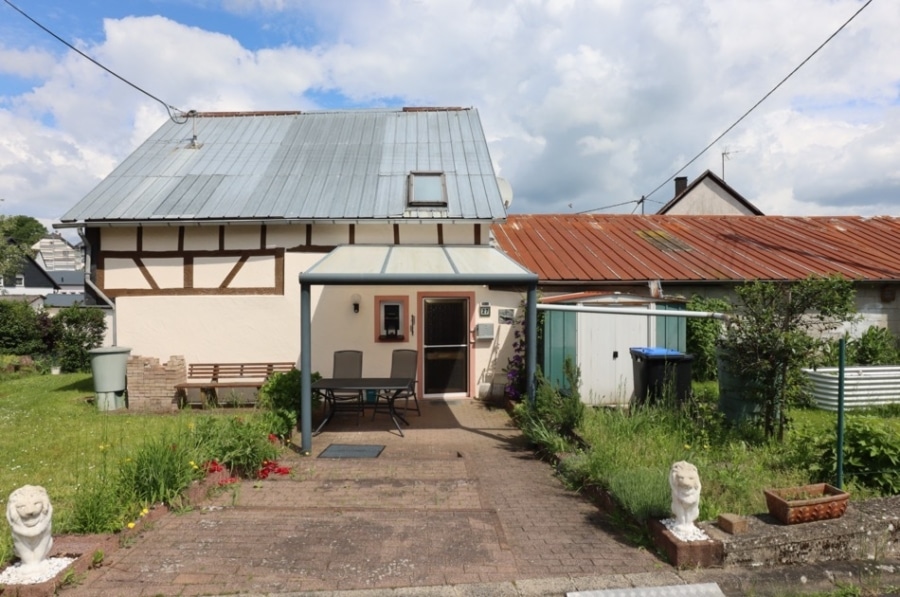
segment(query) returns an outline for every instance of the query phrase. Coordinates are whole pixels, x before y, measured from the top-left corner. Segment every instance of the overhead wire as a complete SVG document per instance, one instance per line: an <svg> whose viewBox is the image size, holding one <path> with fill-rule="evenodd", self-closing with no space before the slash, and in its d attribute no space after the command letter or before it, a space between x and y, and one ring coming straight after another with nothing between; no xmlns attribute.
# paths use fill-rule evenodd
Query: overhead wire
<svg viewBox="0 0 900 597"><path fill-rule="evenodd" d="M171 120L178 124L185 124L193 111L186 112L175 107L169 104L137 85L126 79L102 64L84 52L80 50L33 18L9 0L2 0L9 6L38 27L72 50L113 76L140 92L164 106ZM181 119L177 118L172 111L182 114Z"/></svg>
<svg viewBox="0 0 900 597"><path fill-rule="evenodd" d="M871 4L873 0L867 0L862 6L839 27L809 55L791 71L759 100L745 112L733 123L689 161L673 174L647 194L643 198L649 197L671 181L684 170L692 164L739 124L751 113L767 99L797 72L861 13L866 8Z"/></svg>
<svg viewBox="0 0 900 597"><path fill-rule="evenodd" d="M760 99L719 135L690 160L665 180L647 194L643 195L640 199L603 207L576 212L580 214L636 203L637 204L632 213L643 203L649 200L649 197L666 185L698 159L730 132L767 99L797 72L848 25L866 8L874 1L868 0L811 53Z"/></svg>
<svg viewBox="0 0 900 597"><path fill-rule="evenodd" d="M627 205L630 205L631 203L635 203L636 200L631 200L625 202L604 206L576 212L574 213L578 214L583 214L601 210L610 209Z"/></svg>

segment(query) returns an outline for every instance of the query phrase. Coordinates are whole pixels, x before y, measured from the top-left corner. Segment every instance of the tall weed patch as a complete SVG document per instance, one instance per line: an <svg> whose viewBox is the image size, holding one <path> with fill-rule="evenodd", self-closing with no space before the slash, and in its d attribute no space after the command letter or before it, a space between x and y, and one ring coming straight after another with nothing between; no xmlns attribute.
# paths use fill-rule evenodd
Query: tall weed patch
<svg viewBox="0 0 900 597"><path fill-rule="evenodd" d="M171 505L177 502L181 495L194 480L202 477L204 472L198 464L201 452L192 435L187 430L180 430L149 439L139 446L135 451L121 463L119 471L120 481L123 493L130 495L134 502L144 505L160 503Z"/></svg>
<svg viewBox="0 0 900 597"><path fill-rule="evenodd" d="M69 532L82 534L95 533L109 533L117 531L122 528L128 513L131 495L129 491L124 491L116 466L120 451L110 443L105 441L97 447L101 453L99 465L76 471L75 490L72 502L72 508L67 517L63 517L60 527Z"/></svg>
<svg viewBox="0 0 900 597"><path fill-rule="evenodd" d="M267 421L256 418L230 417L211 417L198 421L194 430L194 442L199 447L200 459L204 461L215 460L232 471L236 476L253 477L265 461L276 459L280 448L269 439L270 429Z"/></svg>
<svg viewBox="0 0 900 597"><path fill-rule="evenodd" d="M564 364L567 389L558 389L538 372L536 378L535 402L533 406L526 400L516 405L513 415L526 438L546 452L554 454L574 450L576 442L576 433L584 416L585 408L581 400L579 390L580 372L568 358Z"/></svg>
<svg viewBox="0 0 900 597"><path fill-rule="evenodd" d="M621 506L639 520L669 516L670 510L669 470L674 461L687 460L698 467L702 484L700 519L714 519L719 513L728 512L747 514L766 511L762 489L776 486L795 485L803 476L785 465L785 448L772 443L757 445L747 441L744 431L723 426L719 415L708 401L695 398L680 407L665 404L619 409L600 408L587 411L580 432L590 448L581 464L586 479L610 491Z"/></svg>

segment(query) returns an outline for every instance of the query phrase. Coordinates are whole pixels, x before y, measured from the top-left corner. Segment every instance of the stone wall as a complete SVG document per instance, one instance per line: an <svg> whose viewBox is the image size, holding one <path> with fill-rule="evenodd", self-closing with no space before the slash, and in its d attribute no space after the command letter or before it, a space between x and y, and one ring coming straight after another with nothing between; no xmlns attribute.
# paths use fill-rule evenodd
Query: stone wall
<svg viewBox="0 0 900 597"><path fill-rule="evenodd" d="M161 364L158 358L134 355L129 357L127 365L127 382L128 404L129 410L141 412L169 412L179 409L179 399L174 385L186 381L186 365L184 356L171 356L167 363Z"/></svg>

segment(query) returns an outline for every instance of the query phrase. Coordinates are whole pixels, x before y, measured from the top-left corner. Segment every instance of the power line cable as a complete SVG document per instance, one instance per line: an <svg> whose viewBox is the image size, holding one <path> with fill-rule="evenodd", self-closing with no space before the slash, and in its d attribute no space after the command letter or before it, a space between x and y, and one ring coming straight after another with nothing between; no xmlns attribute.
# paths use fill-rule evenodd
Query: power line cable
<svg viewBox="0 0 900 597"><path fill-rule="evenodd" d="M178 124L183 124L188 121L186 116L191 112L185 112L165 102L142 88L119 75L82 51L72 45L23 11L9 0L2 0L8 5L41 29L72 50L113 76L140 92L163 105L172 121ZM181 121L173 115L173 110L183 115Z"/></svg>
<svg viewBox="0 0 900 597"><path fill-rule="evenodd" d="M624 202L590 209L576 212L574 213L578 214L582 214L589 213L602 210L629 205L637 201L634 200Z"/></svg>
<svg viewBox="0 0 900 597"><path fill-rule="evenodd" d="M797 72L848 25L865 9L871 4L873 0L868 0L809 55L759 100L718 136L689 161L679 169L651 191L637 200L584 211L577 213L589 213L593 211L615 207L632 203L638 203L632 213L652 195L675 178L679 174L692 164L732 130Z"/></svg>

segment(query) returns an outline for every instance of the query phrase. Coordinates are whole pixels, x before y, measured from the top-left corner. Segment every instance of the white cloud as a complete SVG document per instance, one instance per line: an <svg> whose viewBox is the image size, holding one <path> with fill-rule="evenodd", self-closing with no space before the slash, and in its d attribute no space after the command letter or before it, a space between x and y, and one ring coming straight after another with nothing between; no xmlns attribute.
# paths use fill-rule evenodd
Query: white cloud
<svg viewBox="0 0 900 597"><path fill-rule="evenodd" d="M33 78L45 75L51 70L55 62L55 57L49 53L33 48L27 48L23 50L12 48L7 48L0 46L0 73L8 74L26 78Z"/></svg>
<svg viewBox="0 0 900 597"><path fill-rule="evenodd" d="M362 104L447 105L478 107L498 170L514 186L516 212L585 210L637 199L661 184L647 210L672 198L673 184L664 182L775 85L860 6L856 0L686 0L676 3L659 0L347 0L325 3L306 0L226 0L225 9L263 20L262 28L287 24L314 28L316 35L302 47L289 41L254 51L251 43L207 28L190 27L163 17L131 17L104 21L104 37L84 49L108 66L165 101L186 110L310 109L330 93ZM895 200L900 172L900 120L896 109L900 72L894 32L900 28L900 4L876 1L729 135L682 173L692 179L708 168L721 174L723 150L732 152L725 165L727 182L767 213L900 213ZM27 180L49 208L39 215L57 217L166 118L163 107L70 52L51 64L47 54L27 48L0 48L0 73L41 80L30 92L0 99L7 123L30 133L0 147L0 196L20 191ZM64 179L58 184L36 184L44 176Z"/></svg>

